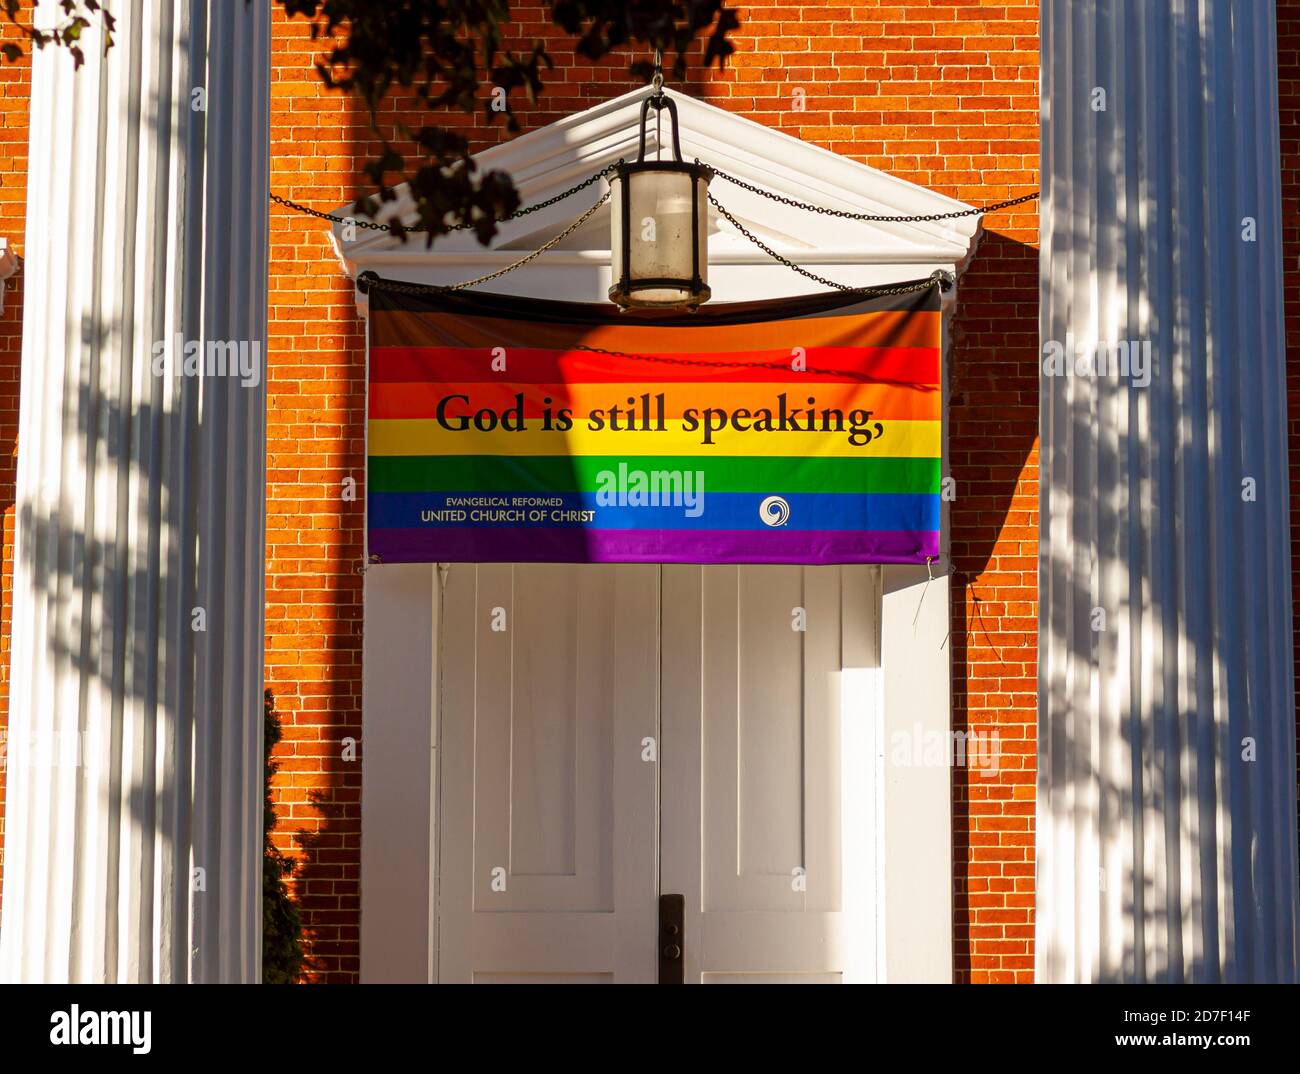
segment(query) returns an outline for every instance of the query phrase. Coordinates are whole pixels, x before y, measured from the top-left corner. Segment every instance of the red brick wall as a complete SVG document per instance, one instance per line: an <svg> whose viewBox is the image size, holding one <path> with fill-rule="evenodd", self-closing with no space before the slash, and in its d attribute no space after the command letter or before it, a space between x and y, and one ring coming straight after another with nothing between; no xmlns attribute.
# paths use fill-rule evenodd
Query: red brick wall
<svg viewBox="0 0 1300 1074"><path fill-rule="evenodd" d="M284 738L277 750L277 843L300 862L293 886L306 928L311 981L355 982L359 972L360 763L342 761L344 737L361 738L361 576L355 571L362 555L364 500L342 500L343 477L351 476L364 488L364 333L354 308L351 283L344 278L321 223L272 207L270 235L266 628L266 680L282 718ZM302 21L287 26L276 5L271 100L271 188L278 193L315 206L333 208L353 196L359 134L341 97L323 91L311 65L316 55Z"/></svg>
<svg viewBox="0 0 1300 1074"><path fill-rule="evenodd" d="M1290 483L1293 578L1293 606L1296 616L1296 653L1297 685L1300 690L1300 0L1277 0L1277 35L1278 39L1283 259L1288 391L1288 411L1291 479Z"/></svg>
<svg viewBox="0 0 1300 1074"><path fill-rule="evenodd" d="M11 602L12 595L15 475L21 357L21 326L23 275L21 271L5 283L4 309L0 316L0 510L3 514L2 548L0 552L0 884L3 877L5 748L10 676ZM0 237L7 238L12 249L24 250L30 61L25 57L17 64L0 63ZM0 23L0 44L17 41L20 37L5 23Z"/></svg>

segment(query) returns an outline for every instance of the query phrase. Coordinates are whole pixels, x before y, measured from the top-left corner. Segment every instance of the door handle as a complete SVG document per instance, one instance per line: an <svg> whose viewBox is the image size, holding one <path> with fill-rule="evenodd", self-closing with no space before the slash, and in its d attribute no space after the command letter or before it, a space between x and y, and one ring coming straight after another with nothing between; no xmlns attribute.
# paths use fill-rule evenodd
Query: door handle
<svg viewBox="0 0 1300 1074"><path fill-rule="evenodd" d="M684 896L680 894L660 895L658 937L659 965L658 984L684 984Z"/></svg>

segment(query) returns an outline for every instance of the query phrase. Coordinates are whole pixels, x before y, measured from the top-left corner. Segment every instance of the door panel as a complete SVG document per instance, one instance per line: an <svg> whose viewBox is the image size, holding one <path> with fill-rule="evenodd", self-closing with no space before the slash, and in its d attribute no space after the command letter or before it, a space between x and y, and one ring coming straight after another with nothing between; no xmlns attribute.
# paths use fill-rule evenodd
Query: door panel
<svg viewBox="0 0 1300 1074"><path fill-rule="evenodd" d="M632 981L653 979L656 890L656 766L641 760L642 740L656 735L658 702L658 568L652 565L453 565L447 572L439 630L442 648L439 913L440 981L547 979Z"/></svg>
<svg viewBox="0 0 1300 1074"><path fill-rule="evenodd" d="M876 710L863 705L878 664L878 571L871 567L582 565L453 565L447 573L441 608L437 979L444 981L577 983L654 981L658 963L657 900L660 892L685 895L685 978L688 983L830 983L871 978L874 955ZM658 763L642 760L646 739L654 739Z"/></svg>
<svg viewBox="0 0 1300 1074"><path fill-rule="evenodd" d="M872 594L870 568L775 566L664 567L663 588L662 890L686 895L686 981L712 983L772 980L839 981L846 964L845 921L842 914L841 670L869 661Z"/></svg>

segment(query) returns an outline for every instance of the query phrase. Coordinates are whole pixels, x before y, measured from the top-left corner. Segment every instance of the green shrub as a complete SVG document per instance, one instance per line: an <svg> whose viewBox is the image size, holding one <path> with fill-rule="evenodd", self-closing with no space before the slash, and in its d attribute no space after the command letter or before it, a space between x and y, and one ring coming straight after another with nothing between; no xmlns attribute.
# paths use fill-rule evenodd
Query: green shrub
<svg viewBox="0 0 1300 1074"><path fill-rule="evenodd" d="M272 749L283 737L271 690L266 690L264 706L264 776L265 780L263 880L263 952L262 981L267 984L295 984L301 975L304 959L301 922L298 910L291 899L285 880L293 874L295 863L274 845L271 837L276 821L271 792L272 780L279 766L272 759Z"/></svg>

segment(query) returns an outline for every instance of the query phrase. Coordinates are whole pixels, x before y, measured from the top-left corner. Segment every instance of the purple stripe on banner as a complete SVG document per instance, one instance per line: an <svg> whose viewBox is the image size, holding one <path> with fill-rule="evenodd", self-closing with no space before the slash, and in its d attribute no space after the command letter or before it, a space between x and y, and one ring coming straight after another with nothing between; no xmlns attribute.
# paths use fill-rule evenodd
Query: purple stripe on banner
<svg viewBox="0 0 1300 1074"><path fill-rule="evenodd" d="M938 555L939 535L938 531L707 531L691 534L687 550L679 532L651 530L631 531L537 528L522 530L429 527L372 530L369 535L369 554L384 563L441 562L591 562L733 563L738 562L817 564L858 563L921 563Z"/></svg>

